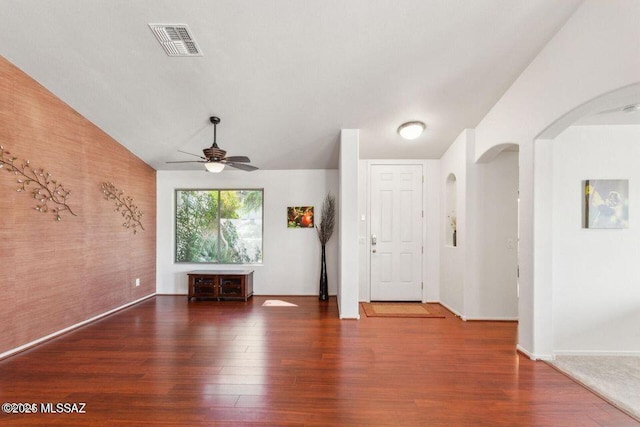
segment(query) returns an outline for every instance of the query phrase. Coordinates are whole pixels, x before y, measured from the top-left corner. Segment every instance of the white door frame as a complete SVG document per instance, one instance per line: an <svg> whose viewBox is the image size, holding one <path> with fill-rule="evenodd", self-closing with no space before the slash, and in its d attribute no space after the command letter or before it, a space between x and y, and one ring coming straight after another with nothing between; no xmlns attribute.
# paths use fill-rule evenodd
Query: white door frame
<svg viewBox="0 0 640 427"><path fill-rule="evenodd" d="M370 242L371 230L370 216L371 210L371 170L373 165L419 165L422 169L422 176L426 178L426 163L422 160L404 159L399 160L366 160L366 184L364 193L365 199L365 208L364 212L366 227L366 231L360 246L365 251L366 255L362 259L364 263L366 279L366 286L360 289L362 294L360 299L369 302L371 301L371 263L370 259L371 247L371 240ZM426 293L425 272L427 251L426 252L427 219L426 206L428 206L426 198L426 193L427 183L425 182L422 187L422 208L425 213L422 219L422 246L426 248L422 256L422 280L423 284L422 293L422 301L426 302Z"/></svg>

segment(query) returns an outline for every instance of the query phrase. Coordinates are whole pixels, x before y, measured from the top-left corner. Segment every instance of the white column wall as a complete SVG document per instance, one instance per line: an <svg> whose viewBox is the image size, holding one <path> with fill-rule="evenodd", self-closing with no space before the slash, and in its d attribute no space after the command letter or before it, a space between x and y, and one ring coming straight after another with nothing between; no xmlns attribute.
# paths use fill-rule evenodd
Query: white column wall
<svg viewBox="0 0 640 427"><path fill-rule="evenodd" d="M359 319L359 306L358 295L359 291L358 220L358 175L359 153L359 129L343 129L341 133L339 167L339 208L338 220L339 230L339 259L338 301L341 318Z"/></svg>
<svg viewBox="0 0 640 427"><path fill-rule="evenodd" d="M533 191L534 209L533 221L536 239L533 249L533 273L536 285L531 296L533 303L533 307L534 343L535 352L528 355L535 359L543 359L547 360L552 358L552 342L549 338L553 335L553 297L552 292L553 282L552 261L554 256L553 249L553 231L552 222L554 183L553 175L554 171L551 163L553 147L553 140L537 140L534 149L534 174L537 178Z"/></svg>

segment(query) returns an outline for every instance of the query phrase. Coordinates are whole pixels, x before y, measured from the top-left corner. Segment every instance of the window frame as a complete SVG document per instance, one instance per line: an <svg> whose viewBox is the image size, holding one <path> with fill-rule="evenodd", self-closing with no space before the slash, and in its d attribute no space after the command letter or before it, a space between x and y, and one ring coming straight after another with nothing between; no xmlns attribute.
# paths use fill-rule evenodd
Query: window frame
<svg viewBox="0 0 640 427"><path fill-rule="evenodd" d="M174 189L173 206L174 204L173 215L174 216L173 239L174 245L173 260L174 264L200 264L244 266L260 265L264 265L264 217L265 193L264 188L225 188L178 188ZM226 191L257 191L261 192L262 196L261 223L261 243L260 247L261 259L259 262L252 262L246 263L240 262L236 263L230 262L208 261L177 261L178 249L178 238L177 234L178 228L178 192L198 192L207 193L212 191L220 193ZM217 217L219 234L221 232L220 203L218 203L218 212Z"/></svg>

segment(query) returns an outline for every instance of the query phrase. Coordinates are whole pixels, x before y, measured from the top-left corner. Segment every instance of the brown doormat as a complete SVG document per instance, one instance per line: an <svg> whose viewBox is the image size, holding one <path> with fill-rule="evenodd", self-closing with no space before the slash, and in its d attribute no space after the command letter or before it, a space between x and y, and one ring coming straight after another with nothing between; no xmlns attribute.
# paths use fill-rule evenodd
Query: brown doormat
<svg viewBox="0 0 640 427"><path fill-rule="evenodd" d="M428 318L446 318L445 309L438 304L430 303L398 303L382 302L368 303L362 302L361 304L367 317L389 317Z"/></svg>

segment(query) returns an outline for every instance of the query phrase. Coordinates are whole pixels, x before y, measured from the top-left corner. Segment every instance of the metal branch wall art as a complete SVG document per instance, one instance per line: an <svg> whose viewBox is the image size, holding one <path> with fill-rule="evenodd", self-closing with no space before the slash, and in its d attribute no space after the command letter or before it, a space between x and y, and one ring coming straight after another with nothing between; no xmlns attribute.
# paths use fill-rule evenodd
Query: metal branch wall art
<svg viewBox="0 0 640 427"><path fill-rule="evenodd" d="M26 192L30 191L33 197L37 202L36 210L43 213L52 212L55 216L57 221L62 220L61 213L66 211L75 216L77 216L67 203L67 199L70 195L70 191L63 188L62 184L53 179L50 173L46 172L41 168L37 169L32 167L29 160L21 161L16 157L11 156L9 152L4 150L4 147L0 145L0 167L15 175L18 183L18 192Z"/></svg>
<svg viewBox="0 0 640 427"><path fill-rule="evenodd" d="M124 195L123 191L117 189L113 183L103 182L101 186L105 199L115 201L116 207L115 211L121 213L125 220L123 224L124 228L132 228L135 235L139 226L143 231L144 229L140 220L143 214L137 206L133 204L133 198Z"/></svg>

